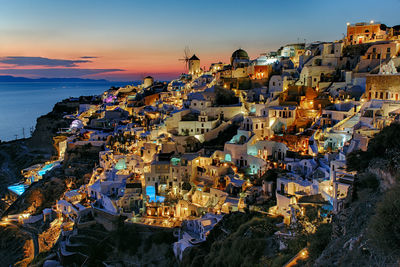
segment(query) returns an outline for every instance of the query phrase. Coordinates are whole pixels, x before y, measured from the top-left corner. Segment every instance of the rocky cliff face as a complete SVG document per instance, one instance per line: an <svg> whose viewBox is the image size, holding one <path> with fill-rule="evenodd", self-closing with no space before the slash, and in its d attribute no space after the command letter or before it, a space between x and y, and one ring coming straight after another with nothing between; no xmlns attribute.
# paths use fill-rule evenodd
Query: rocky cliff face
<svg viewBox="0 0 400 267"><path fill-rule="evenodd" d="M57 152L53 144L53 138L56 134L59 128L69 127L69 122L62 117L69 112L76 110L79 104L78 102L73 102L63 101L56 104L51 112L37 119L37 124L34 132L31 138L2 143L0 145L0 196L6 192L7 186L21 180L21 170L38 163L42 163L48 160L57 153ZM2 211L0 210L0 215Z"/></svg>
<svg viewBox="0 0 400 267"><path fill-rule="evenodd" d="M12 225L6 226L0 226L0 266L27 266L29 262L33 259L34 252L34 248L33 241L30 235L26 232L22 231L16 226Z"/></svg>
<svg viewBox="0 0 400 267"><path fill-rule="evenodd" d="M74 112L79 106L79 102L73 102L63 101L56 104L51 112L46 115L42 116L38 118L35 130L33 134L28 143L30 149L33 151L45 154L50 156L56 153L53 144L53 138L57 133L60 128L65 128L69 127L69 122L62 117L67 114Z"/></svg>
<svg viewBox="0 0 400 267"><path fill-rule="evenodd" d="M370 218L373 214L376 203L380 197L378 193L370 194L367 192L362 192L359 200L353 203L347 208L338 213L333 219L332 226L333 231L331 241L320 256L315 262L314 266L349 266L356 262L359 264L366 266L370 266L370 260L371 252L367 243L366 230Z"/></svg>
<svg viewBox="0 0 400 267"><path fill-rule="evenodd" d="M374 245L374 240L369 239L368 231L372 218L376 212L377 203L381 202L387 191L399 185L396 175L384 168L385 164L378 160L366 170L369 173L375 175L378 180L378 187L374 190L370 188L359 188L357 191L357 200L349 204L347 208L338 213L333 219L332 225L333 231L331 241L327 246L320 256L315 262L314 266L387 266L398 266L398 256L389 256ZM392 230L395 232L395 225Z"/></svg>
<svg viewBox="0 0 400 267"><path fill-rule="evenodd" d="M20 181L22 177L20 172L21 170L37 163L43 162L47 159L46 155L34 153L31 153L28 144L28 140L17 140L19 141L14 141L0 144L0 195L5 193L7 186L13 183Z"/></svg>

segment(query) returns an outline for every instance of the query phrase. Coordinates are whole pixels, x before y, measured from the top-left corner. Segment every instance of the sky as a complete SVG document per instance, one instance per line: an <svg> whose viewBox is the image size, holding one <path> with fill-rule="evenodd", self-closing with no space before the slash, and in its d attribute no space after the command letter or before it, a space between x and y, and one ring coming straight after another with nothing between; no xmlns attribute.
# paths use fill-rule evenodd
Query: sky
<svg viewBox="0 0 400 267"><path fill-rule="evenodd" d="M314 0L288 0L284 1L258 0L245 1L233 0L170 1L164 0L131 1L111 0L0 0L0 75L10 75L34 78L41 77L60 77L103 78L116 81L126 81L137 80L147 75L151 75L160 80L172 79L184 71L184 62L177 60L184 56L184 50L186 46L200 58L202 67L208 68L212 62L228 62L233 51L239 48L246 50L252 59L263 53L276 50L283 45L297 42L332 41L341 39L346 31L346 24L373 20L382 22L389 26L400 24L400 0L383 0L379 1L365 0L338 0L334 1Z"/></svg>

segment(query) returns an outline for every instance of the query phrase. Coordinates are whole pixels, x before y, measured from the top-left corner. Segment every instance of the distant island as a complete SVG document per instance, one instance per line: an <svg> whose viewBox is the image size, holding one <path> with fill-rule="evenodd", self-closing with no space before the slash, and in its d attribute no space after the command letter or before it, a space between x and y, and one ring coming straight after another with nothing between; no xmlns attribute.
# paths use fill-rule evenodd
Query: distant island
<svg viewBox="0 0 400 267"><path fill-rule="evenodd" d="M0 83L3 82L109 82L108 80L104 79L92 79L72 78L37 78L33 79L33 78L20 77L16 77L8 75L0 75Z"/></svg>

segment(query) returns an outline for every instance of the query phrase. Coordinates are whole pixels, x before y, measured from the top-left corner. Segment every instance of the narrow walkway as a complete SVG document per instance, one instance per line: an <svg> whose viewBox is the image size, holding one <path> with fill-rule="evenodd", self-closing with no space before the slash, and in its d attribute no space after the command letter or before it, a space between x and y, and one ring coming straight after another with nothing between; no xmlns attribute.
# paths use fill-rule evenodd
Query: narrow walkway
<svg viewBox="0 0 400 267"><path fill-rule="evenodd" d="M296 261L300 260L304 260L308 258L308 249L306 247L301 250L291 259L282 267L288 267L295 266L298 262Z"/></svg>

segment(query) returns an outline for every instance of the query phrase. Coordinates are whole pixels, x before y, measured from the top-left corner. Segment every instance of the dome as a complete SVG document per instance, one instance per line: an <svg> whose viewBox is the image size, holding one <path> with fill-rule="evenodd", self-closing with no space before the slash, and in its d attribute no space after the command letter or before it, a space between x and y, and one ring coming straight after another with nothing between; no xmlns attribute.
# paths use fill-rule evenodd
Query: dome
<svg viewBox="0 0 400 267"><path fill-rule="evenodd" d="M242 49L239 49L232 53L232 59L249 59L249 57L246 51Z"/></svg>

